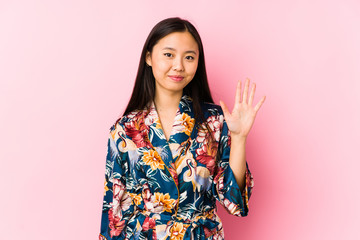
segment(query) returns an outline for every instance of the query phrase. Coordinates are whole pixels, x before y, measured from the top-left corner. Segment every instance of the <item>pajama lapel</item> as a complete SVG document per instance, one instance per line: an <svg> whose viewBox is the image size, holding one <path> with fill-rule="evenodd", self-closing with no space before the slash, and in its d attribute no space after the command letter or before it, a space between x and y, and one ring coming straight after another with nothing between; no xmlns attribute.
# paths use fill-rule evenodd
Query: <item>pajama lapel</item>
<svg viewBox="0 0 360 240"><path fill-rule="evenodd" d="M159 154L164 163L169 169L172 175L176 174L176 171L174 163L176 159L181 153L187 145L191 139L190 138L192 132L195 124L194 114L193 111L192 100L189 96L183 95L179 103L178 109L173 123L171 134L168 141L167 141L157 112L154 103L152 103L149 111L146 115L144 119L145 123L149 128L148 136L150 141L152 145Z"/></svg>

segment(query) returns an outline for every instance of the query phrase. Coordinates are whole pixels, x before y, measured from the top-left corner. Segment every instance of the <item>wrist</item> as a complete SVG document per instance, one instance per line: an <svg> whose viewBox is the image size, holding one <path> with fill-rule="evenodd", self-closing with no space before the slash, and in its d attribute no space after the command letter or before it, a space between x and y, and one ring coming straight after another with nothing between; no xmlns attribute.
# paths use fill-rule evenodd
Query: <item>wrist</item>
<svg viewBox="0 0 360 240"><path fill-rule="evenodd" d="M234 141L237 142L244 142L245 144L247 137L247 136L240 134L235 134L231 132L230 133L231 141L234 142Z"/></svg>

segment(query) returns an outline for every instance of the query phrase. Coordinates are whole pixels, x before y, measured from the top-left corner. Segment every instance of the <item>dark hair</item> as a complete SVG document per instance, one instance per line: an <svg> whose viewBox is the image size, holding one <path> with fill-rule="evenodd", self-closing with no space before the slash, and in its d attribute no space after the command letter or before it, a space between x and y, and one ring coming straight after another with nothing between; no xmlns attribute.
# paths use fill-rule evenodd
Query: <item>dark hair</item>
<svg viewBox="0 0 360 240"><path fill-rule="evenodd" d="M165 19L156 24L151 31L146 40L141 55L137 75L132 94L128 104L123 114L125 115L135 110L141 110L150 107L149 104L154 100L155 94L155 80L153 75L152 68L146 65L146 56L147 52L152 52L154 45L156 45L159 40L171 33L176 32L189 32L194 38L197 43L199 50L198 66L193 79L182 91L193 99L193 104L195 119L197 123L205 121L201 107L201 102L205 102L214 103L210 91L206 72L203 45L199 34L194 26L188 21L177 17Z"/></svg>

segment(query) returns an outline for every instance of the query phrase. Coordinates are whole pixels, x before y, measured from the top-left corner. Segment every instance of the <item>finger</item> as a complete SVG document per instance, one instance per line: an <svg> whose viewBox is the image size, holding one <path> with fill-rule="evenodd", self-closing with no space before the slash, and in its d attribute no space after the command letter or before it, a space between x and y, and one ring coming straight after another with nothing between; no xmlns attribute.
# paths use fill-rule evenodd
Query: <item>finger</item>
<svg viewBox="0 0 360 240"><path fill-rule="evenodd" d="M247 78L245 83L245 87L244 89L242 102L246 102L245 103L247 102L248 92L249 84L250 80Z"/></svg>
<svg viewBox="0 0 360 240"><path fill-rule="evenodd" d="M249 99L249 103L248 103L251 107L253 102L256 86L256 84L254 83L253 82L252 86Z"/></svg>
<svg viewBox="0 0 360 240"><path fill-rule="evenodd" d="M263 96L263 97L257 104L254 109L256 113L258 111L264 102L266 98L266 96Z"/></svg>
<svg viewBox="0 0 360 240"><path fill-rule="evenodd" d="M237 84L236 93L235 100L235 104L237 103L241 103L241 81L239 80Z"/></svg>
<svg viewBox="0 0 360 240"><path fill-rule="evenodd" d="M230 115L230 113L225 103L224 102L220 100L220 104L224 114L226 120L227 119L228 119Z"/></svg>

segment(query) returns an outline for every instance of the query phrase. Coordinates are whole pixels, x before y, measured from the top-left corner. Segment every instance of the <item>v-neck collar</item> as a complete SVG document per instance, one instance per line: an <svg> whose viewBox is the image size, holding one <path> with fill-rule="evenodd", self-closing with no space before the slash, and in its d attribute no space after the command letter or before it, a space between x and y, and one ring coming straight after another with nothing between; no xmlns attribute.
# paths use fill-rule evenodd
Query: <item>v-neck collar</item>
<svg viewBox="0 0 360 240"><path fill-rule="evenodd" d="M150 141L152 145L159 154L166 165L173 168L172 163L174 163L176 159L184 148L189 142L191 136L194 129L195 123L192 100L187 94L183 94L180 100L176 115L174 119L170 136L167 142L160 120L158 113L156 110L154 102L151 103L149 109L147 113L144 117L144 123L148 126L149 130L148 136Z"/></svg>

